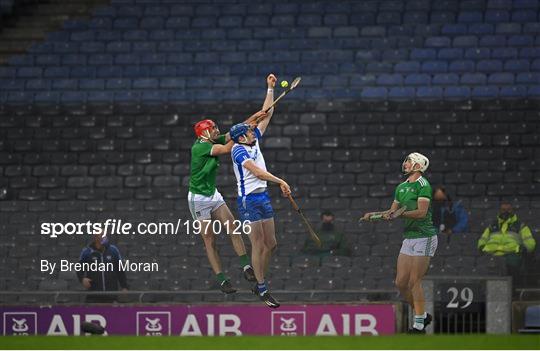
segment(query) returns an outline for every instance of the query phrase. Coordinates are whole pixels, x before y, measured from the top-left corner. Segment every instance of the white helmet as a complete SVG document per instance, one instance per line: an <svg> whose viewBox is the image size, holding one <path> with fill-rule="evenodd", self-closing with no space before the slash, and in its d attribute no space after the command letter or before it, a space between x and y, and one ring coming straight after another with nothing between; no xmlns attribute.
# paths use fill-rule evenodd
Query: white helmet
<svg viewBox="0 0 540 351"><path fill-rule="evenodd" d="M417 163L420 165L420 169L418 171L422 172L422 173L426 171L429 165L429 159L425 156L419 153L415 152L413 152L407 156L403 162L402 166L402 170L405 174L405 168L404 170L405 163L409 159L412 163L411 171Z"/></svg>

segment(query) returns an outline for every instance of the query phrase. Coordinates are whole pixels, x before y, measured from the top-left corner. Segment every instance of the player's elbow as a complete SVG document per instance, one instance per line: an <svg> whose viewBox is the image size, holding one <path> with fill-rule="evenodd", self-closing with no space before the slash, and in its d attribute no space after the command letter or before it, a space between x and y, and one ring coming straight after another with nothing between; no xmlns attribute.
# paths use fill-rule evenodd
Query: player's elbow
<svg viewBox="0 0 540 351"><path fill-rule="evenodd" d="M216 156L223 155L225 153L223 149L222 148L218 148L215 146L211 149L210 154L210 156Z"/></svg>
<svg viewBox="0 0 540 351"><path fill-rule="evenodd" d="M254 176L262 180L264 180L264 176L265 172L259 169L255 170L254 169L254 173L253 171Z"/></svg>
<svg viewBox="0 0 540 351"><path fill-rule="evenodd" d="M416 218L414 219L424 219L427 215L427 211L421 211L417 213L416 213L414 217Z"/></svg>

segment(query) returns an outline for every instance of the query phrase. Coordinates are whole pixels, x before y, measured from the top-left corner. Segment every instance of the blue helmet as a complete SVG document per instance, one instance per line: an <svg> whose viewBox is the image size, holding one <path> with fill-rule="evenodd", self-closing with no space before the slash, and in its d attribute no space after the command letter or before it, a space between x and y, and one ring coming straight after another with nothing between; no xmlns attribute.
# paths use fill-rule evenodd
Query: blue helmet
<svg viewBox="0 0 540 351"><path fill-rule="evenodd" d="M230 131L229 132L231 138L234 142L238 143L240 137L246 135L249 130L250 130L250 126L248 124L244 123L240 123L231 127Z"/></svg>

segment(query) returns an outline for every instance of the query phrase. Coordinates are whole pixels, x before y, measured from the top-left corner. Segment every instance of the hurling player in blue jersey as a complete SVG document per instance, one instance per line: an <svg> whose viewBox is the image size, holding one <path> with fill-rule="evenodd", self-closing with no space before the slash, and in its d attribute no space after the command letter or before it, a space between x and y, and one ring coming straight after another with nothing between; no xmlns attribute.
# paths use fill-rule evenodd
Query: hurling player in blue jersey
<svg viewBox="0 0 540 351"><path fill-rule="evenodd" d="M267 171L264 158L261 152L259 142L269 123L273 113L272 108L266 117L256 125L250 125L242 123L233 126L230 130L231 139L235 142L231 152L234 171L236 176L238 188L238 205L240 220L248 222L251 230L249 237L252 244L252 263L257 281L253 291L268 307L277 308L280 304L269 293L267 284L264 275L268 268L270 257L277 245L275 233L274 215L267 189L267 181L278 183L284 195L288 195L291 191L289 186L286 182ZM272 74L267 77L268 91L263 106L263 111L273 103L273 89L277 78Z"/></svg>

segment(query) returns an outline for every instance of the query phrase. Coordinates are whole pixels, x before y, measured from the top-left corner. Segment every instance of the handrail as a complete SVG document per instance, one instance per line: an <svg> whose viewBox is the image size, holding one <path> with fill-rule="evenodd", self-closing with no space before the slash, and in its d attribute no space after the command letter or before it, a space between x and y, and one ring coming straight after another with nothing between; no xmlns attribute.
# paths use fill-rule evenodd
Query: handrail
<svg viewBox="0 0 540 351"><path fill-rule="evenodd" d="M131 294L150 293L163 293L186 294L212 294L221 293L221 292L209 290L186 290L182 291L172 290L136 290L120 291L122 290L114 291L8 291L4 290L0 291L0 295L21 294L31 295L40 294L48 295L55 294L61 294L74 295L81 294L104 295L116 295L123 294L127 295ZM332 290L311 289L307 290L271 290L275 293L285 294L290 293L397 293L397 291L393 289L348 289ZM239 292L251 292L248 290L240 290Z"/></svg>
<svg viewBox="0 0 540 351"><path fill-rule="evenodd" d="M211 290L186 290L182 291L168 290L141 290L119 291L5 291L0 291L0 296L12 295L23 296L33 295L54 296L54 303L57 303L59 296L64 295L78 295L82 296L87 295L101 295L105 296L109 295L120 296L138 296L139 303L143 303L143 297L150 295L190 295L194 294L201 295L222 295L221 291ZM274 290L273 293L286 295L299 294L309 295L320 294L360 294L364 295L373 294L385 294L394 295L397 300L400 294L395 289L365 289L367 290L355 289L327 290L313 290ZM234 295L252 295L251 290L240 290Z"/></svg>
<svg viewBox="0 0 540 351"><path fill-rule="evenodd" d="M516 292L519 292L519 300L522 301L523 299L523 295L526 293L532 292L533 293L538 293L540 296L540 288L515 288Z"/></svg>

